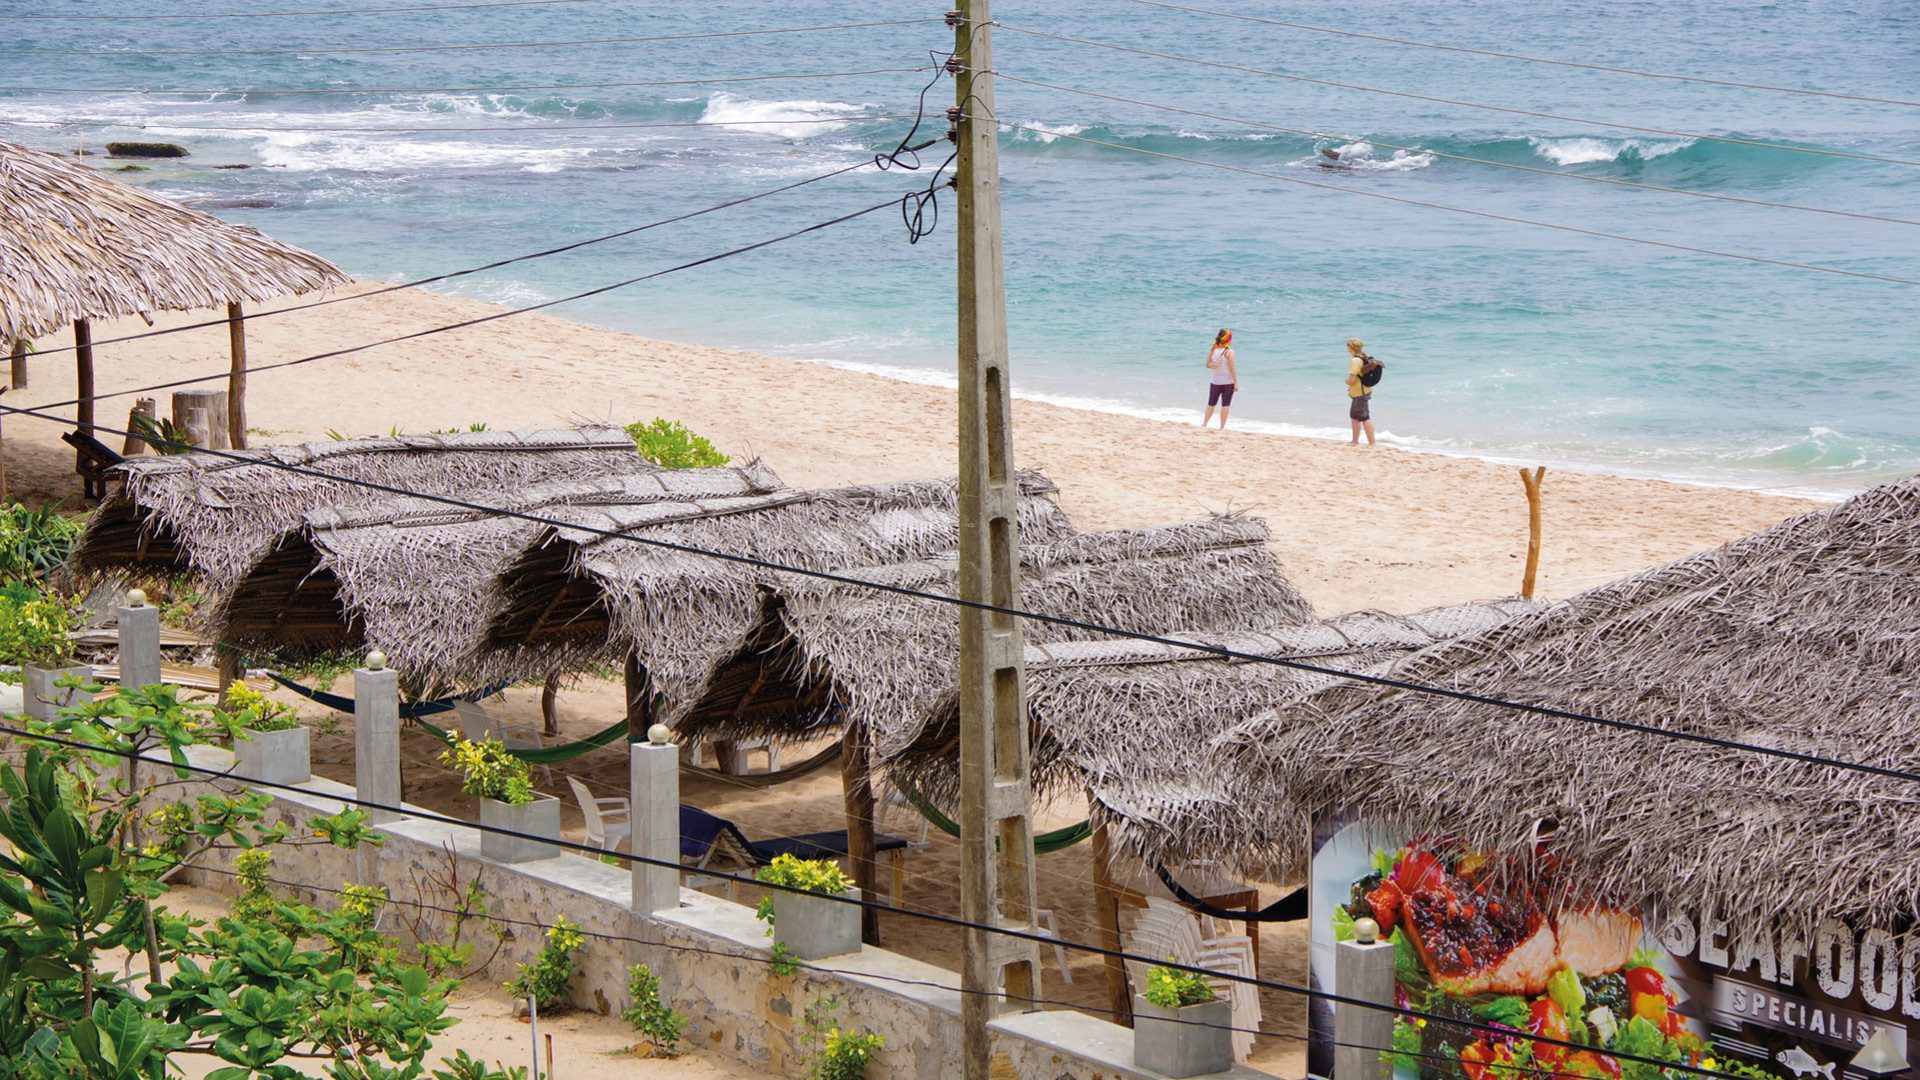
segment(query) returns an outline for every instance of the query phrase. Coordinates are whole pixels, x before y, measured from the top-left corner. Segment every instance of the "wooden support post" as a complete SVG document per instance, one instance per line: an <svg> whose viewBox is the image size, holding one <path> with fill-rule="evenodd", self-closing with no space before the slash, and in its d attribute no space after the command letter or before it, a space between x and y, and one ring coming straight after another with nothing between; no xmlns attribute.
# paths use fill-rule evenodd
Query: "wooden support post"
<svg viewBox="0 0 1920 1080"><path fill-rule="evenodd" d="M544 735L556 737L559 733L557 710L557 693L559 688L560 676L549 676L543 683L541 700L541 708Z"/></svg>
<svg viewBox="0 0 1920 1080"><path fill-rule="evenodd" d="M870 765L870 737L864 725L856 722L848 724L843 739L842 768L843 796L848 838L848 858L852 876L866 901L873 901L880 893L874 820L875 804ZM870 904L862 909L862 941L875 946L881 945L878 909ZM896 896L891 898L897 907L898 901Z"/></svg>
<svg viewBox="0 0 1920 1080"><path fill-rule="evenodd" d="M247 448L246 413L245 402L247 357L243 308L240 302L231 302L226 306L229 326L231 363L228 393L226 423L230 447L241 449Z"/></svg>
<svg viewBox="0 0 1920 1080"><path fill-rule="evenodd" d="M1523 597L1531 600L1534 596L1536 577L1541 551L1542 521L1541 484L1546 468L1542 466L1531 470L1524 468L1519 469L1529 506L1529 524L1530 532L1521 592Z"/></svg>
<svg viewBox="0 0 1920 1080"><path fill-rule="evenodd" d="M1088 796L1089 816L1093 823L1091 838L1092 877L1095 889L1095 913L1100 947L1116 952L1122 949L1119 925L1119 902L1112 875L1112 851L1106 816L1090 790ZM1114 1022L1128 1026L1132 1023L1132 999L1129 993L1124 962L1116 955L1103 956L1109 1011Z"/></svg>
<svg viewBox="0 0 1920 1080"><path fill-rule="evenodd" d="M23 339L13 342L10 357L10 384L13 389L27 388L29 375L26 354L32 350L32 342Z"/></svg>
<svg viewBox="0 0 1920 1080"><path fill-rule="evenodd" d="M655 721L651 689L645 674L636 656L629 652L625 662L624 675L628 737L629 743L640 743L646 741L648 730Z"/></svg>
<svg viewBox="0 0 1920 1080"><path fill-rule="evenodd" d="M222 708L226 707L228 695L232 684L240 679L242 657L238 651L227 645L216 645L217 670L218 674L218 693L217 704Z"/></svg>
<svg viewBox="0 0 1920 1080"><path fill-rule="evenodd" d="M133 433L141 429L136 418L145 417L148 421L157 422L157 403L155 398L142 397L138 399L129 412L127 427L128 434L123 438L122 456L133 456L143 454L150 449L149 442Z"/></svg>
<svg viewBox="0 0 1920 1080"><path fill-rule="evenodd" d="M961 914L971 925L963 937L963 1069L966 1080L991 1080L989 1021L1001 1005L995 994L1031 999L1039 995L1038 951L1033 941L994 933L991 927L1006 926L1037 934L1028 732L1024 693L1024 638L1017 619L964 606L960 611ZM965 603L1018 607L1017 477L1013 466L1010 393L989 0L960 0L951 19L955 28L958 255L959 596Z"/></svg>
<svg viewBox="0 0 1920 1080"><path fill-rule="evenodd" d="M76 428L83 434L92 435L95 425L95 401L94 360L90 323L85 319L74 322L76 369ZM95 497L97 487L91 480L83 480L83 492L86 497ZM76 470L84 468L85 460L76 452Z"/></svg>

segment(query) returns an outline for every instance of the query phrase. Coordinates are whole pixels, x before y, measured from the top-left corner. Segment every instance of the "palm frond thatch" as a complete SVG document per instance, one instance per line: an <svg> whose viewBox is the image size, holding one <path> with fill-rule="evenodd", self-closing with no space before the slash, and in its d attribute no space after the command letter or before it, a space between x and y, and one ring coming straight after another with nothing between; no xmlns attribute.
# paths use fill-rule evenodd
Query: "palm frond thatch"
<svg viewBox="0 0 1920 1080"><path fill-rule="evenodd" d="M931 707L953 690L957 676L958 609L950 605L833 582L786 578L763 604L759 621L716 670L705 695L678 720L684 733L711 737L796 736L825 723L865 725L882 757L915 741ZM1019 605L1038 612L1149 633L1184 625L1212 628L1277 625L1311 619L1311 608L1285 577L1266 545L1269 533L1263 521L1225 516L1208 522L1088 534L1023 546ZM859 578L945 596L957 593L958 560L949 557L860 571ZM1031 642L1086 640L1090 631L1031 619L1023 629Z"/></svg>
<svg viewBox="0 0 1920 1080"><path fill-rule="evenodd" d="M699 695L715 665L749 640L774 574L758 567L659 546L680 545L827 573L918 559L953 551L958 543L957 481L947 478L806 492L777 505L720 507L700 516L621 526L658 543L651 545L608 539L563 529L548 529L502 577L503 605L487 636L488 650L521 650L527 663L565 667L591 659L616 660L630 653L638 658L655 687L668 695L669 715L677 716ZM1053 499L1057 488L1038 472L1022 472L1017 524L1023 536L1050 541L1070 535L1073 527Z"/></svg>
<svg viewBox="0 0 1920 1080"><path fill-rule="evenodd" d="M1221 765L1215 738L1343 680L1334 676L1135 640L1098 639L1029 646L1026 661L1033 778L1037 795L1070 797L1090 789L1104 808L1118 849L1173 864L1209 859L1253 873L1298 874L1307 834L1303 823L1279 814L1254 812ZM1293 659L1339 671L1369 671L1439 642L1495 626L1539 605L1516 600L1444 607L1404 616L1367 611L1256 632L1174 631L1169 636L1249 655ZM914 741L885 756L885 764L941 803L957 803L958 692L947 689Z"/></svg>
<svg viewBox="0 0 1920 1080"><path fill-rule="evenodd" d="M590 527L623 530L721 512L722 507L778 505L798 497L757 461L743 466L603 475L488 491L463 490L462 499L503 512L469 511L427 499L399 498L359 506L322 508L305 515L304 523L238 583L215 616L222 639L266 649L286 658L369 645L383 650L397 669L463 686L483 679L554 674L558 669L526 667L525 657L502 657L481 650L482 638L502 599L496 580L547 526L514 514L564 518Z"/></svg>
<svg viewBox="0 0 1920 1080"><path fill-rule="evenodd" d="M1888 927L1911 919L1920 897L1920 784L1388 688L1337 686L1218 740L1238 776L1238 797L1295 817L1353 811L1393 832L1442 832L1503 855L1528 856L1542 830L1549 833L1561 880L1593 901L1714 912L1745 925L1810 924L1828 916ZM1645 725L1911 771L1920 764L1920 480L1908 480L1578 596L1405 660L1393 673L1413 681Z"/></svg>
<svg viewBox="0 0 1920 1080"><path fill-rule="evenodd" d="M80 319L103 319L162 311L203 309L235 302L264 300L350 284L348 276L325 260L242 225L230 223L108 179L81 164L7 142L0 142L0 343L36 338Z"/></svg>
<svg viewBox="0 0 1920 1080"><path fill-rule="evenodd" d="M145 565L191 570L204 578L204 591L218 601L314 509L365 506L394 496L344 481L363 481L446 496L474 489L509 489L548 480L654 472L658 468L640 458L630 437L616 428L380 437L226 452L243 458L197 454L131 459L118 467L126 477L125 489L106 499L93 516L72 557L77 568L94 570ZM294 471L281 465L339 476L337 481Z"/></svg>

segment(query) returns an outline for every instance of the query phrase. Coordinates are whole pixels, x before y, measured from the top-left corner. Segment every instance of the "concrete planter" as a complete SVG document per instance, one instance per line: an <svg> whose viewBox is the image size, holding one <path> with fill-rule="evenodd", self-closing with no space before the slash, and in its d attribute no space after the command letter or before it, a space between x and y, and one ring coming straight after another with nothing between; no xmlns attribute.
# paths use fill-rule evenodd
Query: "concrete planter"
<svg viewBox="0 0 1920 1080"><path fill-rule="evenodd" d="M1174 1078L1194 1077L1228 1070L1233 1064L1231 1024L1233 1020L1231 1002L1224 998L1202 1004L1169 1009L1151 1003L1143 995L1134 997L1134 1065Z"/></svg>
<svg viewBox="0 0 1920 1080"><path fill-rule="evenodd" d="M487 829L502 829L558 840L560 833L560 802L553 797L541 795L526 805L515 806L489 798L479 799L480 824ZM483 856L498 862L516 863L556 857L559 853L557 846L483 830L481 848Z"/></svg>
<svg viewBox="0 0 1920 1080"><path fill-rule="evenodd" d="M58 680L67 676L73 676L85 681L91 680L92 670L89 665L82 664L55 668L45 668L29 665L23 667L23 704L25 715L32 719L51 720L60 707L91 701L91 695L77 690L63 690L55 685Z"/></svg>
<svg viewBox="0 0 1920 1080"><path fill-rule="evenodd" d="M311 779L310 758L310 731L303 727L262 732L245 729L248 739L236 739L234 747L236 760L235 777L277 784L303 783Z"/></svg>
<svg viewBox="0 0 1920 1080"><path fill-rule="evenodd" d="M778 891L772 893L775 940L785 944L792 955L798 959L811 960L857 952L861 949L861 906L810 894ZM851 889L839 895L852 898L860 897L860 890Z"/></svg>

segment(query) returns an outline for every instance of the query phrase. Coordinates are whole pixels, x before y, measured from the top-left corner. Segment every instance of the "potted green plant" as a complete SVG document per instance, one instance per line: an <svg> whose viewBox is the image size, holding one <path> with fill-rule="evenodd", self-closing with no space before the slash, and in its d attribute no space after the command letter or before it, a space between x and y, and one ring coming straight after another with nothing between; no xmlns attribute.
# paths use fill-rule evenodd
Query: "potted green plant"
<svg viewBox="0 0 1920 1080"><path fill-rule="evenodd" d="M83 682L91 680L91 666L75 663L71 634L75 620L66 606L22 584L12 583L0 589L0 663L19 667L22 675L24 712L30 719L50 720L60 708L88 699L84 691L57 686L66 677Z"/></svg>
<svg viewBox="0 0 1920 1080"><path fill-rule="evenodd" d="M227 723L237 730L234 743L236 777L280 784L303 783L311 778L311 743L309 730L299 723L292 708L268 699L242 682L235 681L228 691L225 709Z"/></svg>
<svg viewBox="0 0 1920 1080"><path fill-rule="evenodd" d="M559 800L536 791L532 785L530 767L495 740L472 742L456 735L439 762L463 773L462 792L479 797L479 815L482 828L482 855L499 862L514 863L556 857L560 850L553 844L502 834L499 830L558 840L560 833Z"/></svg>
<svg viewBox="0 0 1920 1080"><path fill-rule="evenodd" d="M1202 975L1158 965L1148 971L1144 993L1134 998L1134 1064L1175 1079L1227 1071L1232 1065L1232 1010L1230 1001L1217 997Z"/></svg>
<svg viewBox="0 0 1920 1080"><path fill-rule="evenodd" d="M770 923L769 932L775 937L776 949L795 959L810 960L856 952L861 949L861 906L826 897L858 898L860 893L835 862L782 854L757 872L757 880L804 891L776 890L759 902L757 917Z"/></svg>

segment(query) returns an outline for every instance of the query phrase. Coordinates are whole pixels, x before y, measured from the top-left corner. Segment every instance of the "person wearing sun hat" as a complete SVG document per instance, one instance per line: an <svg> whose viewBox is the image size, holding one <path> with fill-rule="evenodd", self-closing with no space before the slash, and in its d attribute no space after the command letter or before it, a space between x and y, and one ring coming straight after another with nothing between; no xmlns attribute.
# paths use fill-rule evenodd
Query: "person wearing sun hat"
<svg viewBox="0 0 1920 1080"><path fill-rule="evenodd" d="M1225 429L1233 396L1238 387L1234 355L1231 346L1233 335L1231 329L1221 328L1207 355L1206 366L1211 373L1207 406L1203 414L1202 427L1207 427L1217 406L1219 410L1221 430Z"/></svg>

